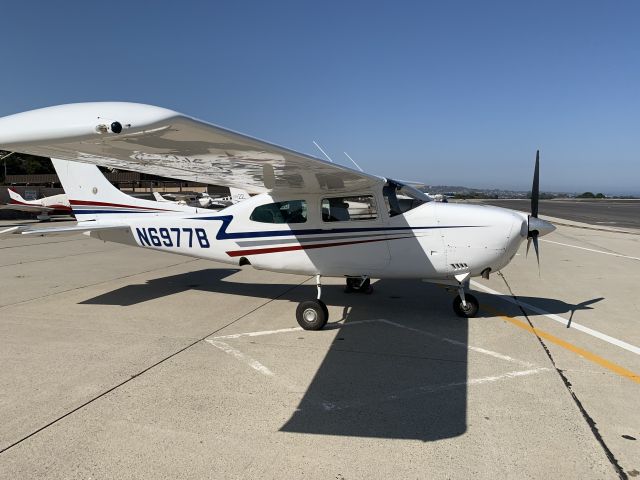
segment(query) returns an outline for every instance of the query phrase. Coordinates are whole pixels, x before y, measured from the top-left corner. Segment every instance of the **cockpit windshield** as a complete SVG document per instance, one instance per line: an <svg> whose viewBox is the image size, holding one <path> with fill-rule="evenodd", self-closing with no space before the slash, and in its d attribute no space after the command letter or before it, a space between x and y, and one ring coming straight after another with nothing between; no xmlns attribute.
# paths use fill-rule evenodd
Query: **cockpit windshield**
<svg viewBox="0 0 640 480"><path fill-rule="evenodd" d="M431 201L429 196L415 188L400 182L389 179L383 188L383 193L390 216L400 215L427 202Z"/></svg>

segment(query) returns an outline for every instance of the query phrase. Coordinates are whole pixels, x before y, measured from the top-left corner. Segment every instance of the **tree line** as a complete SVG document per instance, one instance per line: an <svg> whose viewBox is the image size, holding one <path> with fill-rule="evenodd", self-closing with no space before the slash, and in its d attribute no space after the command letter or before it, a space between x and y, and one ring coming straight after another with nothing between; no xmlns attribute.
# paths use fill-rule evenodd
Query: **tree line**
<svg viewBox="0 0 640 480"><path fill-rule="evenodd" d="M5 175L43 174L56 174L53 165L49 158L19 153L14 153L0 150L0 159L2 159L2 164L0 170L0 182L4 183L6 179Z"/></svg>

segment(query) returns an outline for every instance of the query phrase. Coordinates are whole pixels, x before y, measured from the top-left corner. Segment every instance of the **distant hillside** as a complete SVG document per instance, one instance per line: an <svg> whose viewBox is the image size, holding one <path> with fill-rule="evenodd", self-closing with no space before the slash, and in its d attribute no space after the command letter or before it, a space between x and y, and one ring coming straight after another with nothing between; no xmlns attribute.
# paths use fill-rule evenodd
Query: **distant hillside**
<svg viewBox="0 0 640 480"><path fill-rule="evenodd" d="M468 198L501 199L525 199L530 198L530 191L517 191L498 189L479 189L462 186L438 185L428 185L422 188L422 190L431 194L443 194L453 198L459 198L464 199ZM553 192L540 192L540 199L569 198L588 198L601 199L605 198L624 199L633 199L638 197L631 195L607 195L600 193L594 194L590 192L581 193Z"/></svg>

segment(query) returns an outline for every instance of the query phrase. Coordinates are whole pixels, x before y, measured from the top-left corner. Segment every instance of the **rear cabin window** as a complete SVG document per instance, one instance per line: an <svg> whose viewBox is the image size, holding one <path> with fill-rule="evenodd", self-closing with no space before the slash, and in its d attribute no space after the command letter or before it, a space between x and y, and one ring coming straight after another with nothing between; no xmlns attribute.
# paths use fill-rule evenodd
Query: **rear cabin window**
<svg viewBox="0 0 640 480"><path fill-rule="evenodd" d="M322 217L324 222L350 221L365 220L372 220L377 218L377 211L375 201L373 196L354 196L350 197L326 198L322 200Z"/></svg>
<svg viewBox="0 0 640 480"><path fill-rule="evenodd" d="M305 223L307 220L307 205L305 200L294 200L290 201L278 202L263 205L256 207L251 214L250 220L261 223L282 224Z"/></svg>

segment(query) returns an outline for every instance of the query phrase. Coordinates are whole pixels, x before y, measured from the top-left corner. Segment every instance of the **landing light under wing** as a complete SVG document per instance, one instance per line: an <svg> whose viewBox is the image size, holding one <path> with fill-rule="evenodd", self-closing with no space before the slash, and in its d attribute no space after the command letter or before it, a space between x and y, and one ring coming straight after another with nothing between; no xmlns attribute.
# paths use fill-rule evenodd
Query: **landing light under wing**
<svg viewBox="0 0 640 480"><path fill-rule="evenodd" d="M140 104L119 102L96 102L64 105L39 109L0 118L0 149L74 161L78 161L191 181L241 188L251 193L293 191L316 193L331 191L359 191L384 183L384 179L329 162L207 123L163 108Z"/></svg>

